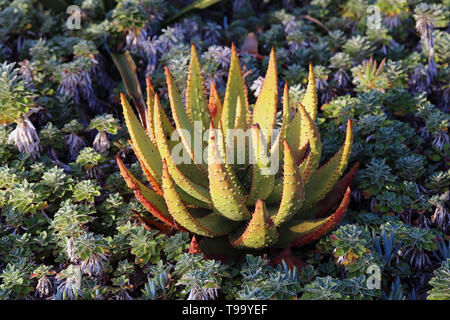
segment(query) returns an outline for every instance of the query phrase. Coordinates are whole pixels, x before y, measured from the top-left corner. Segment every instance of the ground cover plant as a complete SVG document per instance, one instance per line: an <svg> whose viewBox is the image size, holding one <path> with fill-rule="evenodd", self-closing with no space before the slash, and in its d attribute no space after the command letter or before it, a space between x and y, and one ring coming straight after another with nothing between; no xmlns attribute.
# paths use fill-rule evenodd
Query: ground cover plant
<svg viewBox="0 0 450 320"><path fill-rule="evenodd" d="M0 299L92 300L221 299L308 299L395 300L450 299L449 127L449 2L404 0L225 1L87 0L70 1L0 0ZM253 151L261 145L270 146L265 154L255 152L256 163L190 165L176 164L170 156L172 130L192 125L194 120L201 121L201 130L239 128L253 131ZM260 175L278 143L280 171L275 176ZM222 153L220 136L204 140L210 159ZM282 133L273 140L262 129L275 129ZM188 150L185 136L181 136L182 150Z"/></svg>

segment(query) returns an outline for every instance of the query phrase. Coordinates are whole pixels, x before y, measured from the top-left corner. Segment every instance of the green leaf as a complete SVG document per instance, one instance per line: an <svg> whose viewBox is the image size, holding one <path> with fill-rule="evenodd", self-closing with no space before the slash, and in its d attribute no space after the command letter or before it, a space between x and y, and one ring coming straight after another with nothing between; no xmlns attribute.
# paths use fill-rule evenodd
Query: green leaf
<svg viewBox="0 0 450 320"><path fill-rule="evenodd" d="M306 194L304 206L302 207L302 211L305 211L310 208L327 194L333 187L346 168L348 161L350 157L353 140L352 124L350 120L348 122L345 142L338 152L325 164L320 167L319 169L312 173L305 187Z"/></svg>
<svg viewBox="0 0 450 320"><path fill-rule="evenodd" d="M193 44L191 46L191 58L190 62L188 78L187 82L186 99L186 108L188 115L193 123L196 121L200 121L202 125L200 134L202 134L209 126L211 119L210 114L207 109L206 98L204 92L204 88L203 79L197 53Z"/></svg>
<svg viewBox="0 0 450 320"><path fill-rule="evenodd" d="M308 83L306 92L304 97L301 102L305 109L306 110L313 121L315 120L317 112L317 91L314 71L314 67L310 61L309 66Z"/></svg>
<svg viewBox="0 0 450 320"><path fill-rule="evenodd" d="M215 131L211 122L208 151L208 165L210 193L213 204L218 213L229 219L236 221L240 221L249 219L250 215L245 204L245 198L240 189L237 182L237 178L226 168L224 158L219 149L219 145L224 146L223 135L220 130Z"/></svg>
<svg viewBox="0 0 450 320"><path fill-rule="evenodd" d="M223 106L222 115L221 119L225 134L227 134L227 129L235 129L235 118L244 119L238 123L243 123L248 124L250 116L249 113L247 95L239 61L237 54L236 48L232 45L231 61ZM238 95L242 104L240 110L240 115L236 114L238 99ZM246 124L245 127L241 127L241 129L246 129Z"/></svg>
<svg viewBox="0 0 450 320"><path fill-rule="evenodd" d="M278 233L275 226L270 217L263 200L259 199L256 204L254 213L247 227L242 227L236 230L229 236L231 244L235 247L241 249L261 249L275 244L278 239Z"/></svg>
<svg viewBox="0 0 450 320"><path fill-rule="evenodd" d="M162 108L159 102L159 99L156 95L154 111L155 131L155 136L161 156L166 161L169 172L171 176L175 181L177 186L183 190L187 194L201 202L202 207L210 207L211 203L208 189L194 182L190 178L198 178L201 176L201 172L196 172L192 170L199 169L194 165L184 164L178 164L175 162L164 131L161 114Z"/></svg>
<svg viewBox="0 0 450 320"><path fill-rule="evenodd" d="M119 53L112 53L111 55L114 63L118 69L125 87L128 95L132 97L133 100L138 111L141 123L146 127L146 111L145 104L136 71L136 66L131 56L128 51L126 51Z"/></svg>
<svg viewBox="0 0 450 320"><path fill-rule="evenodd" d="M250 206L254 205L259 198L264 200L272 193L275 182L275 173L270 172L270 166L269 159L267 155L267 144L258 125L253 125L251 130L252 134L251 133L252 146L251 150L253 154L252 177L252 182L249 195L248 196L246 204Z"/></svg>
<svg viewBox="0 0 450 320"><path fill-rule="evenodd" d="M208 176L207 175L207 171L205 167L202 163L195 163L198 162L203 162L201 161L194 161L194 146L194 127L188 116L185 108L182 102L180 94L177 89L169 69L165 66L166 81L167 83L169 99L173 118L181 140L187 152L190 157L192 162L200 169L204 177ZM200 140L203 141L202 137L201 135Z"/></svg>
<svg viewBox="0 0 450 320"><path fill-rule="evenodd" d="M273 220L276 226L280 225L296 214L302 205L305 195L303 180L298 168L295 163L290 149L288 143L284 140L284 162L283 191L280 206L278 212L273 218Z"/></svg>
<svg viewBox="0 0 450 320"><path fill-rule="evenodd" d="M263 85L254 107L252 116L253 116L252 120L253 124L258 124L261 130L262 135L269 146L271 145L271 139L272 131L275 126L276 112L277 108L278 96L277 68L276 63L275 52L273 48L272 49L270 55L268 68L266 74Z"/></svg>
<svg viewBox="0 0 450 320"><path fill-rule="evenodd" d="M177 192L173 181L169 174L166 162L164 160L163 167L163 179L164 197L166 201L168 209L173 218L182 226L190 231L204 236L213 237L224 235L230 232L235 226L232 222L215 213L201 216L197 216L189 211L183 203L180 196Z"/></svg>
<svg viewBox="0 0 450 320"><path fill-rule="evenodd" d="M121 101L126 124L137 156L142 164L144 165L145 169L149 171L159 185L161 184L161 179L162 161L158 150L149 138L144 129L135 115L131 107L124 94L121 94Z"/></svg>

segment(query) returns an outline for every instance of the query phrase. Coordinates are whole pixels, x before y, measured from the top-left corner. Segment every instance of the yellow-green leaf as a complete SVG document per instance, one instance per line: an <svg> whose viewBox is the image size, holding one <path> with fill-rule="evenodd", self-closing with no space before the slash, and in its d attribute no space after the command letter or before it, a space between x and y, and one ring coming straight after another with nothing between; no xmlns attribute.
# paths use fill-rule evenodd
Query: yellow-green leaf
<svg viewBox="0 0 450 320"><path fill-rule="evenodd" d="M245 198L238 185L235 176L230 175L226 168L224 159L219 149L219 144L224 146L223 139L223 135L217 130L212 130L214 129L211 122L208 152L208 167L211 198L214 206L218 213L227 218L236 221L246 220L251 217L245 204ZM217 143L216 139L223 140Z"/></svg>
<svg viewBox="0 0 450 320"><path fill-rule="evenodd" d="M235 124L237 105L237 98L239 95L243 108L240 109L240 115L237 115L242 119L246 119L242 122L248 124L250 116L249 113L247 95L239 61L235 47L232 45L231 61L230 66L227 83L221 118L225 134L227 134L226 130L235 128Z"/></svg>
<svg viewBox="0 0 450 320"><path fill-rule="evenodd" d="M278 233L274 224L271 219L264 203L260 198L256 204L254 213L247 227L244 226L231 233L229 237L232 245L237 248L242 249L262 249L266 247L274 245L278 239Z"/></svg>
<svg viewBox="0 0 450 320"><path fill-rule="evenodd" d="M162 158L166 160L169 172L172 177L175 181L178 187L179 187L189 195L203 202L205 207L210 207L211 205L208 189L194 182L189 179L197 179L201 177L200 171L195 172L196 166L182 163L177 163L174 158L171 150L167 141L166 132L164 132L161 115L162 108L159 102L159 99L156 95L154 111L155 133L156 141ZM185 169L183 172L181 168Z"/></svg>
<svg viewBox="0 0 450 320"><path fill-rule="evenodd" d="M268 68L266 74L263 85L254 107L252 117L252 123L259 125L262 135L270 147L272 131L275 126L278 95L277 69L274 49L272 48L270 55Z"/></svg>
<svg viewBox="0 0 450 320"><path fill-rule="evenodd" d="M298 168L294 161L288 142L284 141L284 162L283 191L280 206L278 212L273 218L275 225L278 226L288 220L296 214L302 205L305 194L303 180Z"/></svg>
<svg viewBox="0 0 450 320"><path fill-rule="evenodd" d="M206 216L197 216L189 211L182 201L181 198L176 189L173 181L170 175L165 161L164 160L163 169L163 180L164 196L169 211L173 218L182 226L192 232L209 237L215 237L226 234L232 230L235 226L223 217L213 213Z"/></svg>
<svg viewBox="0 0 450 320"><path fill-rule="evenodd" d="M307 89L305 95L302 100L302 105L303 105L313 121L315 120L317 112L317 91L314 71L314 67L310 61L309 66L308 82Z"/></svg>
<svg viewBox="0 0 450 320"><path fill-rule="evenodd" d="M311 174L311 176L305 187L306 194L304 206L302 208L302 212L310 208L324 197L333 187L346 168L350 157L353 140L352 124L350 120L348 122L345 142L337 153L326 163L317 170Z"/></svg>
<svg viewBox="0 0 450 320"><path fill-rule="evenodd" d="M207 108L206 99L204 92L203 78L201 73L201 69L196 50L194 45L192 43L191 48L191 57L188 76L186 94L186 108L188 115L193 123L197 121L201 122L201 133L203 133L209 126L211 119L210 115Z"/></svg>
<svg viewBox="0 0 450 320"><path fill-rule="evenodd" d="M151 174L155 178L157 183L161 184L162 159L161 158L158 150L154 144L150 140L144 129L135 115L131 107L124 94L121 94L121 100L125 120L129 133L138 157L144 166Z"/></svg>
<svg viewBox="0 0 450 320"><path fill-rule="evenodd" d="M264 200L272 193L275 181L275 173L272 173L270 167L270 161L267 155L267 144L258 125L256 124L252 126L251 142L252 140L252 147L250 151L252 154L252 182L249 195L246 202L248 206L254 205L259 198Z"/></svg>

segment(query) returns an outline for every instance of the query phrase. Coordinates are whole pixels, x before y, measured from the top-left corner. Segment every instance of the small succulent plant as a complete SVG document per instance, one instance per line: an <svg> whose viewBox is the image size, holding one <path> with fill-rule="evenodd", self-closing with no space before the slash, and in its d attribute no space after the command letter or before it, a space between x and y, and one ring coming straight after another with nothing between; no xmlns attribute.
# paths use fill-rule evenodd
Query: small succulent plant
<svg viewBox="0 0 450 320"><path fill-rule="evenodd" d="M352 126L349 119L344 145L325 165L319 166L322 143L314 120L317 112L317 95L314 70L310 63L308 87L302 102L298 104L298 112L291 118L289 92L287 84L284 89L282 122L278 135L269 136L276 124L278 88L275 52L271 52L267 74L252 112L249 107L246 90L236 50L233 45L227 86L223 104L213 84L208 103L205 96L200 66L195 48L192 44L186 95L186 109L169 70L165 69L171 110L177 130L173 127L148 79L147 84L147 99L146 132L123 94L122 102L126 123L130 133L132 146L151 185L152 190L136 179L124 165L120 157L116 157L122 174L136 196L152 215L172 228L184 231L190 231L208 238L227 237L232 246L239 249L261 249L273 246L285 247L289 245L300 246L311 242L332 230L342 218L348 205L350 193L349 184L357 170L357 165L339 181L347 165L353 141ZM206 164L200 160L191 144L193 136L209 132L208 143L200 142L200 147L205 147ZM249 141L242 150L234 149L234 140L240 137L232 134L238 130L250 132ZM175 133L182 142L177 144L167 138ZM181 164L176 160L180 150L186 158ZM330 211L342 197L341 202L336 211L330 215ZM272 170L274 164L283 170Z"/></svg>
<svg viewBox="0 0 450 320"><path fill-rule="evenodd" d="M19 68L15 68L15 63L9 63L5 62L0 65L0 124L7 124L17 122L17 127L9 134L9 142L15 144L20 152L26 153L30 155L34 158L38 158L41 149L39 137L33 124L28 118L31 114L39 110L35 105L34 101L35 95L28 87L27 83L19 76Z"/></svg>
<svg viewBox="0 0 450 320"><path fill-rule="evenodd" d="M450 300L450 280L449 282L450 276L450 259L443 262L441 267L437 269L434 273L435 276L430 280L430 284L434 287L429 291L428 300Z"/></svg>
<svg viewBox="0 0 450 320"><path fill-rule="evenodd" d="M89 129L96 129L98 132L94 140L93 145L94 148L97 152L104 153L110 148L110 142L108 139L108 134L117 134L118 129L120 128L119 125L118 120L114 118L111 114L105 114L97 116L90 121Z"/></svg>

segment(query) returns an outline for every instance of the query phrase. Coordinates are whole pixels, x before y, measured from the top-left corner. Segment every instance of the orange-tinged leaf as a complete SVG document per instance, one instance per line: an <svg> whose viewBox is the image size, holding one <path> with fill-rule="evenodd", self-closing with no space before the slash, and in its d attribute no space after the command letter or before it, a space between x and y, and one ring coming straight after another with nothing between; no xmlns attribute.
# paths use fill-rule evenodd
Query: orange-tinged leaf
<svg viewBox="0 0 450 320"><path fill-rule="evenodd" d="M359 164L360 163L356 162L350 171L338 181L334 187L323 199L318 202L310 209L303 213L301 213L301 217L306 218L321 218L326 216L338 203L341 200L347 189L350 185L358 169Z"/></svg>
<svg viewBox="0 0 450 320"><path fill-rule="evenodd" d="M349 187L347 190L337 210L330 216L326 218L319 219L317 220L321 222L320 225L307 232L299 233L295 240L290 244L294 247L302 246L310 243L324 236L334 229L343 218L349 204L351 191ZM306 221L311 221L309 220L303 220Z"/></svg>
<svg viewBox="0 0 450 320"><path fill-rule="evenodd" d="M211 81L210 92L208 107L210 112L211 117L213 121L215 127L217 127L222 114L222 109L223 107L217 90L213 81Z"/></svg>
<svg viewBox="0 0 450 320"><path fill-rule="evenodd" d="M160 186L161 180L162 161L158 150L152 142L137 118L134 113L124 94L121 94L121 99L125 121L136 152L136 156L138 157L145 168L157 182Z"/></svg>
<svg viewBox="0 0 450 320"><path fill-rule="evenodd" d="M305 197L305 202L302 211L305 211L310 208L327 194L333 187L346 168L350 156L353 140L352 124L349 119L347 127L347 131L345 141L343 145L340 149L328 162L312 173L305 187L306 196Z"/></svg>
<svg viewBox="0 0 450 320"><path fill-rule="evenodd" d="M119 156L116 156L116 160L118 164L120 171L126 182L129 188L131 188L138 199L151 214L173 228L179 229L179 227L173 220L168 210L164 199L155 192L147 187L137 180L125 166Z"/></svg>
<svg viewBox="0 0 450 320"><path fill-rule="evenodd" d="M195 235L192 238L188 252L189 254L193 254L193 255L201 253L201 250L199 249L197 241Z"/></svg>
<svg viewBox="0 0 450 320"><path fill-rule="evenodd" d="M163 196L163 192L161 186L156 179L151 173L151 172L147 170L145 166L140 157L137 157L138 160L140 164L141 168L145 175L147 179L151 185L153 189L158 195ZM129 142L133 149L135 153L136 155L137 153L137 151L133 144L131 140L129 140Z"/></svg>

